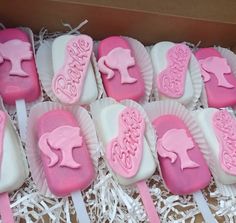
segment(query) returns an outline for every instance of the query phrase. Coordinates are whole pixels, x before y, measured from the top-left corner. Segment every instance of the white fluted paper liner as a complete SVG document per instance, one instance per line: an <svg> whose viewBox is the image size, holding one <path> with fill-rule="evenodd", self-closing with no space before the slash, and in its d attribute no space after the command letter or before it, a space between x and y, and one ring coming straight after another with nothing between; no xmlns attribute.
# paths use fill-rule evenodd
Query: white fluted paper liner
<svg viewBox="0 0 236 223"><path fill-rule="evenodd" d="M12 120L11 121L11 117L8 114L7 110L6 110L2 99L0 95L0 110L4 111L7 116L8 121L15 131L16 137L17 135L17 140L20 146L21 157L18 157L18 159L22 159L24 164L24 170L25 174L24 172L25 180L29 175L29 170L26 156L23 148L19 134Z"/></svg>
<svg viewBox="0 0 236 223"><path fill-rule="evenodd" d="M193 110L196 106L199 99L200 98L203 86L203 82L201 77L201 73L199 64L195 56L194 57L193 53L190 62L190 68L191 78L194 90L194 96L191 102L186 107L189 109Z"/></svg>
<svg viewBox="0 0 236 223"><path fill-rule="evenodd" d="M55 102L44 102L36 105L31 109L28 122L27 132L28 138L26 144L26 150L28 159L30 166L31 174L38 190L40 191L40 193L48 197L54 197L50 191L47 184L40 156L36 131L36 125L38 118L46 112L53 110L58 109L66 110L71 112L77 120L82 132L88 149L90 153L91 158L92 158L95 170L97 169L99 154L98 155L99 148L98 139L97 141L96 131L92 120L88 112L83 108L79 106L75 106L67 107Z"/></svg>
<svg viewBox="0 0 236 223"><path fill-rule="evenodd" d="M193 110L196 106L199 99L201 95L203 84L202 80L201 75L200 67L198 62L194 55L192 53L188 68L189 69L190 77L192 82L194 94L193 98L190 103L184 106L186 107L190 110ZM157 73L154 73L153 84L153 90L156 100L159 100L160 97L158 91L156 84ZM174 100L176 99L172 99L168 98L170 99L163 99L166 100Z"/></svg>
<svg viewBox="0 0 236 223"><path fill-rule="evenodd" d="M142 43L135 39L130 37L123 37L129 44L133 50L134 55L136 63L137 63L140 69L141 74L143 78L145 86L145 97L141 100L138 102L143 103L148 102L152 90L153 74L153 69L150 57L147 50Z"/></svg>
<svg viewBox="0 0 236 223"><path fill-rule="evenodd" d="M203 86L202 92L200 98L200 102L203 107L204 108L208 108L208 100L205 87Z"/></svg>
<svg viewBox="0 0 236 223"><path fill-rule="evenodd" d="M52 47L53 39L48 39L38 43L40 44L36 54L36 64L39 75L39 79L40 79L44 89L51 100L56 102L60 102L54 93L51 86L52 86L52 82L54 74L52 56ZM97 62L93 52L92 51L91 59L90 59L93 69L98 91L98 94L97 99L101 98L102 95L104 90L103 89L102 81L97 66ZM76 104L80 104L79 100ZM58 38L61 34L57 36Z"/></svg>
<svg viewBox="0 0 236 223"><path fill-rule="evenodd" d="M33 53L34 57L35 58L36 58L35 55L35 50L34 37L33 33L31 29L27 27L19 27L19 29L26 33L28 36L31 43ZM39 98L34 101L30 102L26 102L26 107L28 111L31 107L39 102L41 102L43 99L42 95L43 95L42 89L40 84L39 82L40 92L41 92ZM16 112L16 108L15 105L5 105L6 109L10 112L8 113L12 113Z"/></svg>
<svg viewBox="0 0 236 223"><path fill-rule="evenodd" d="M157 118L164 115L175 115L181 119L185 124L189 130L195 142L196 142L200 149L203 155L206 160L209 160L210 156L211 155L209 149L208 151L208 146L203 134L200 128L194 118L191 112L184 107L184 106L177 102L172 100L163 100L165 101L160 101L148 103L144 105L144 108L151 122L152 122Z"/></svg>
<svg viewBox="0 0 236 223"><path fill-rule="evenodd" d="M98 91L98 95L97 99L99 99L103 97L104 96L106 96L106 94L105 90L103 86L101 75L99 71L98 65L95 54L93 51L92 55L91 60L92 58L92 63L94 71L97 84Z"/></svg>
<svg viewBox="0 0 236 223"><path fill-rule="evenodd" d="M157 160L157 156L155 146L156 148L156 135L154 130L147 116L147 115L141 105L131 100L124 100L120 102L120 103L127 107L131 107L137 109L142 115L145 121L146 126L145 133L145 137L150 148L152 152L154 159ZM102 110L106 107L115 104L120 104L117 101L112 98L107 97L109 98L104 98L95 102L93 102L90 106L91 115L92 115L95 125L98 130L98 123L97 123ZM103 151L102 152L104 156L106 145L104 145L102 140L102 136L99 130L97 132L99 138L101 142ZM108 164L108 168L110 169L109 166Z"/></svg>
<svg viewBox="0 0 236 223"><path fill-rule="evenodd" d="M222 56L222 57L226 58L227 62L229 65L234 76L236 76L236 54L230 50L226 48L224 48L217 46L219 47L214 47Z"/></svg>

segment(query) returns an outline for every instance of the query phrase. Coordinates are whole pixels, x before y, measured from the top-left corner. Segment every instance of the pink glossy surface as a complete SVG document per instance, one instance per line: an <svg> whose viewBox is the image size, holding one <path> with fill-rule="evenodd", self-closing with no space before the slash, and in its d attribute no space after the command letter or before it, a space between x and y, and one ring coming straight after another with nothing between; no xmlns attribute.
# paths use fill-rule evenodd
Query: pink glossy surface
<svg viewBox="0 0 236 223"><path fill-rule="evenodd" d="M34 58L27 60L23 60L21 63L21 69L30 76L10 76L10 72L12 67L10 60L4 60L4 62L0 64L0 93L3 98L5 104L14 105L17 99L23 99L27 101L27 102L31 102L35 100L39 97L40 93L40 89L39 84ZM20 30L15 28L13 29L7 29L0 31L0 43L4 43L10 40L18 39L25 42L30 42L27 34Z"/></svg>
<svg viewBox="0 0 236 223"><path fill-rule="evenodd" d="M232 73L228 74L225 74L224 77L228 83L229 83L235 87L231 88L228 88L221 86L218 85L218 81L215 75L214 74L210 74L210 80L204 83L207 96L208 102L209 107L213 107L218 108L232 106L236 104L236 79ZM221 54L215 49L213 48L203 48L198 50L195 54L196 58L199 60L205 59L209 57L218 57L222 58Z"/></svg>
<svg viewBox="0 0 236 223"><path fill-rule="evenodd" d="M182 195L189 194L202 189L208 185L210 181L211 177L209 170L201 152L200 152L199 148L193 140L194 148L188 151L188 157L193 161L199 165L199 167L193 168L184 168L182 171L181 166L180 159L177 155L175 162L171 163L171 159L158 156L158 157L163 178L168 189L174 194ZM166 115L159 117L153 121L153 125L159 138L161 138L168 130L175 129L182 129L186 130L188 137L192 137L189 131L184 123L181 119L174 115Z"/></svg>
<svg viewBox="0 0 236 223"><path fill-rule="evenodd" d="M130 77L137 79L138 80L133 83L121 83L121 78L120 74L118 70L113 69L114 73L114 74L113 78L109 79L107 79L107 74L102 73L102 79L104 87L106 92L109 97L112 97L118 101L125 99L132 99L136 101L138 101L144 97L145 93L145 88L144 81L140 72L140 70L138 64L135 64L135 65L128 68L128 72ZM131 50L131 56L134 57L132 50L127 41L121 37L115 36L104 39L104 40L101 41L98 47L98 59L109 54L109 52L115 48L120 47Z"/></svg>
<svg viewBox="0 0 236 223"><path fill-rule="evenodd" d="M57 196L63 197L68 195L74 191L82 190L89 186L94 179L95 175L93 164L88 150L84 140L81 147L73 149L73 158L75 162L80 164L80 168L71 168L63 166L59 166L62 161L62 153L58 150L52 151L58 156L59 160L53 167L49 167L50 158L42 152L40 153L48 185L51 192ZM44 114L39 118L37 128L37 134L39 139L43 134L52 131L58 127L68 125L68 126L77 127L78 125L77 121L70 112L65 111L61 110L54 110ZM83 136L81 131L81 135L83 139Z"/></svg>

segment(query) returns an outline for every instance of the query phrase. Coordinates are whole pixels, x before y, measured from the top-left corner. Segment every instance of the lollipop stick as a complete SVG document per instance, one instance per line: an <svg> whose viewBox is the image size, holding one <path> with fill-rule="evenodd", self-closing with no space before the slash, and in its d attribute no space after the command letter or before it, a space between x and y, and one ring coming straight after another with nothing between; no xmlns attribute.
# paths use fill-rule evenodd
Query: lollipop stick
<svg viewBox="0 0 236 223"><path fill-rule="evenodd" d="M81 192L82 191L75 191L77 192L72 192L71 195L72 199L74 203L75 208L77 213L77 217L78 217L80 223L90 223L90 221L86 208Z"/></svg>
<svg viewBox="0 0 236 223"><path fill-rule="evenodd" d="M217 223L217 222L213 215L212 214L210 209L201 191L198 191L193 193L194 200L195 200L198 206L199 210L200 210L205 221L205 222L216 223Z"/></svg>
<svg viewBox="0 0 236 223"><path fill-rule="evenodd" d="M136 185L138 189L142 199L146 212L148 216L149 222L152 223L160 223L160 220L154 205L153 202L153 201L149 192L149 190L148 186L147 186L145 181L140 181L136 183Z"/></svg>
<svg viewBox="0 0 236 223"><path fill-rule="evenodd" d="M18 123L19 128L20 132L20 135L23 142L25 142L26 138L26 133L27 117L27 113L25 101L24 99L19 99L21 100L16 100L16 107Z"/></svg>
<svg viewBox="0 0 236 223"><path fill-rule="evenodd" d="M8 195L8 193L1 193L0 196L0 212L1 218L3 223L14 223L14 221L12 211L10 207L10 203Z"/></svg>

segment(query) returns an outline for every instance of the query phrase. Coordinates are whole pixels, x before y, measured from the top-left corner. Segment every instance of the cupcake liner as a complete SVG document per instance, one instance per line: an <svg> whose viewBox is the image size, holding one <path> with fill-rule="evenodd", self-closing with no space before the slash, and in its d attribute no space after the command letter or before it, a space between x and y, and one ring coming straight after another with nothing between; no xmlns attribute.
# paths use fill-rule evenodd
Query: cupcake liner
<svg viewBox="0 0 236 223"><path fill-rule="evenodd" d="M229 65L234 76L236 76L236 54L230 50L228 49L224 48L217 46L219 47L213 47L225 58L226 58Z"/></svg>
<svg viewBox="0 0 236 223"><path fill-rule="evenodd" d="M36 57L35 50L34 37L33 33L31 29L27 27L19 27L19 29L26 33L29 37L29 39L31 43L32 48L35 60L35 64L36 62ZM39 82L39 84L41 93L38 99L32 102L26 102L26 107L28 111L33 105L34 105L42 101L43 99L42 95L43 95L42 87L41 86ZM12 113L16 112L16 108L15 105L5 105L6 109L10 112L8 113ZM36 67L37 69L37 66Z"/></svg>
<svg viewBox="0 0 236 223"><path fill-rule="evenodd" d="M98 95L97 99L101 99L103 96L104 95L106 94L104 89L102 81L100 72L99 71L97 62L94 51L92 54L91 61L92 59L92 64L94 71L97 84L98 91Z"/></svg>
<svg viewBox="0 0 236 223"><path fill-rule="evenodd" d="M205 88L203 85L202 92L200 98L201 105L205 108L208 108L208 100Z"/></svg>
<svg viewBox="0 0 236 223"><path fill-rule="evenodd" d="M160 101L148 103L144 105L144 109L146 112L151 122L153 122L156 118L161 116L164 115L175 115L181 119L185 124L188 128L194 140L198 145L205 159L208 163L208 166L212 162L210 158L211 156L210 152L208 149L208 145L200 128L194 118L191 112L188 110L181 104L175 101L171 100L163 100L165 101Z"/></svg>
<svg viewBox="0 0 236 223"><path fill-rule="evenodd" d="M154 159L157 160L157 156L155 146L156 148L156 135L154 130L143 108L137 103L131 100L124 100L120 102L120 103L113 99L108 97L109 98L104 98L95 102L93 102L90 106L90 110L96 127L99 140L101 143L102 155L104 156L106 145L103 143L101 134L98 128L98 124L97 121L99 117L102 110L106 107L115 104L123 104L123 105L138 109L144 118L146 126L145 133L145 137L150 148L152 152ZM108 168L110 172L113 172L109 166L107 163L107 168ZM117 181L117 178L115 174L113 174L114 177ZM105 160L106 164L107 162L105 158Z"/></svg>
<svg viewBox="0 0 236 223"><path fill-rule="evenodd" d="M150 57L148 52L142 43L135 39L128 37L123 37L129 44L133 50L134 56L137 63L140 69L140 71L144 80L145 86L145 97L140 101L138 102L143 103L148 102L151 94L152 89L153 77L153 69Z"/></svg>
<svg viewBox="0 0 236 223"><path fill-rule="evenodd" d="M57 99L52 90L51 85L52 80L53 76L52 57L52 52L51 54L52 48L52 40L46 40L40 45L36 54L36 64L39 75L39 78L41 82L44 89L51 100L56 101L57 101Z"/></svg>
<svg viewBox="0 0 236 223"><path fill-rule="evenodd" d="M36 64L41 82L44 89L52 101L59 102L58 98L56 96L53 91L51 86L54 75L52 57L52 46L53 40L51 37L50 39L44 40L40 43L39 47L36 54ZM93 52L92 51L91 59L90 59L93 69L95 77L98 90L98 94L97 99L101 98L101 97L103 93L103 87L102 82L99 71L98 71L96 59ZM76 104L80 104L79 100ZM59 37L61 35L59 35L55 37Z"/></svg>
<svg viewBox="0 0 236 223"><path fill-rule="evenodd" d="M156 80L156 75L153 67L153 78L152 89L150 97L150 101L156 101L160 100L160 98L157 87L156 88L156 83L155 78ZM151 47L146 47L146 49L148 49L149 56L151 59L151 50L153 46L149 46Z"/></svg>
<svg viewBox="0 0 236 223"><path fill-rule="evenodd" d="M186 105L184 106L190 110L193 110L195 106L196 106L201 94L202 90L203 83L202 81L200 69L199 64L197 60L193 54L192 54L191 58L189 62L189 68L188 68L190 75L191 80L193 85L194 95L192 101ZM158 91L158 89L156 85L156 81L157 75L155 72L154 74L153 89L154 95L157 101L160 97ZM168 98L170 99L163 99L166 100L174 100L176 99L172 99Z"/></svg>
<svg viewBox="0 0 236 223"><path fill-rule="evenodd" d="M95 170L97 169L99 156L98 151L99 145L97 140L96 131L92 120L90 116L87 111L83 108L78 106L69 106L71 107L64 106L58 103L52 102L44 102L36 105L32 108L29 117L27 131L28 138L26 144L26 150L30 166L31 173L34 181L40 193L48 197L55 197L49 190L45 176L37 142L38 142L36 135L36 130L35 125L39 117L45 113L52 110L59 109L70 111L74 115L77 120L83 134L88 149L90 153L91 158L92 158Z"/></svg>
<svg viewBox="0 0 236 223"><path fill-rule="evenodd" d="M200 98L203 86L203 80L202 82L200 67L198 62L193 53L190 61L190 65L191 79L193 84L194 90L194 96L192 102L187 105L186 107L191 110L193 110L195 106L196 106L199 99Z"/></svg>

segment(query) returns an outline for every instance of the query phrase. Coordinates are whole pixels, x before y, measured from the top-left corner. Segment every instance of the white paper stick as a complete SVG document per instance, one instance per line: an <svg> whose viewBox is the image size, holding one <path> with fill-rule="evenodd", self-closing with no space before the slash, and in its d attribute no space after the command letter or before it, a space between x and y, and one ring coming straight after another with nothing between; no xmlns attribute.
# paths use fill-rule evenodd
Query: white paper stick
<svg viewBox="0 0 236 223"><path fill-rule="evenodd" d="M20 132L20 135L23 142L25 142L26 138L26 134L27 118L27 113L25 101L24 99L21 99L16 101L16 107L18 123L19 128Z"/></svg>
<svg viewBox="0 0 236 223"><path fill-rule="evenodd" d="M193 193L194 200L195 200L202 215L205 221L205 222L210 223L217 223L217 222L213 215L212 214L210 209L201 191L198 191Z"/></svg>
<svg viewBox="0 0 236 223"><path fill-rule="evenodd" d="M90 223L90 221L86 208L81 192L82 191L75 191L77 192L72 192L71 195L72 199L74 203L75 211L76 209L78 220L79 218L79 223Z"/></svg>

